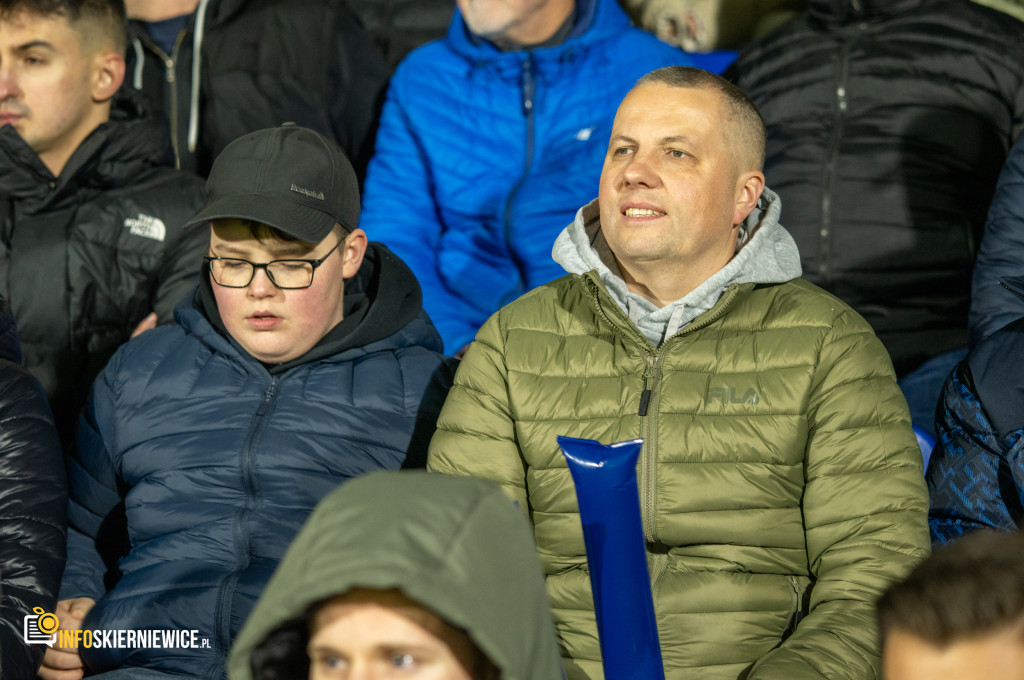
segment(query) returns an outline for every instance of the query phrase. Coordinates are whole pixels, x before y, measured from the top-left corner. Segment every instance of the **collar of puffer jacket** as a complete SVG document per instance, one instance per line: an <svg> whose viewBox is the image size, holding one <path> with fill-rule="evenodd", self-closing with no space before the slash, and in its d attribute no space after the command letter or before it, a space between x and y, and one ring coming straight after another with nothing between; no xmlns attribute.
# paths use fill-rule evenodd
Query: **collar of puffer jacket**
<svg viewBox="0 0 1024 680"><path fill-rule="evenodd" d="M830 26L843 25L856 22L877 20L910 12L929 4L934 0L808 0L807 7L808 16L813 20Z"/></svg>

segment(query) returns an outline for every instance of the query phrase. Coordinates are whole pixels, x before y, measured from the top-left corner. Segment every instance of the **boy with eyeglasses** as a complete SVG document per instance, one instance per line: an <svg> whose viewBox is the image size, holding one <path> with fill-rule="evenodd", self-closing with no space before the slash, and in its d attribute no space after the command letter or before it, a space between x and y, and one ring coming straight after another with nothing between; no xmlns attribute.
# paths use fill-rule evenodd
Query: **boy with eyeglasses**
<svg viewBox="0 0 1024 680"><path fill-rule="evenodd" d="M422 465L439 410L450 383L454 363L440 354L441 340L421 307L419 286L405 264L358 229L359 195L355 174L341 150L316 132L293 125L250 133L232 143L215 162L207 184L207 205L188 225L210 225L210 243L199 288L174 312L178 325L147 332L121 348L94 386L70 468L69 557L57 613L63 628L195 630L203 641L198 649L158 648L47 650L43 678L80 677L84 669L135 678L173 674L212 678L224 677L227 650L290 541L318 500L346 480L370 471Z"/></svg>

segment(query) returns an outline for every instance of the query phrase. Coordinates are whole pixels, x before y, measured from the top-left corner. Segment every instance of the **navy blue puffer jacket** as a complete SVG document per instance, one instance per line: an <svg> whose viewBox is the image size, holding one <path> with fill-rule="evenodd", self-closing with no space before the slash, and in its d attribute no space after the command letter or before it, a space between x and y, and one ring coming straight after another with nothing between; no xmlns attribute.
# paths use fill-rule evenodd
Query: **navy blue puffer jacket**
<svg viewBox="0 0 1024 680"><path fill-rule="evenodd" d="M84 629L197 629L209 649L82 649L83 659L94 672L135 665L206 678L223 677L226 652L292 538L317 502L344 481L370 471L421 464L451 377L452 362L439 354L440 338L421 310L419 289L409 270L386 249L373 245L357 277L362 291L346 285L346 310L354 295L363 295L362 321L324 355L323 340L296 365L266 368L215 327L219 319L201 293L179 305L175 314L178 324L146 332L122 347L95 383L70 470L71 485L69 563L62 586L61 598L89 596L98 601L84 622Z"/></svg>
<svg viewBox="0 0 1024 680"><path fill-rule="evenodd" d="M927 475L931 507L929 521L933 543L943 543L980 528L1014 530L1024 525L1024 318L1019 318L980 342L954 370L945 383L936 416L936 429L939 439L931 455ZM1024 276L1002 281L1008 290L1024 300Z"/></svg>

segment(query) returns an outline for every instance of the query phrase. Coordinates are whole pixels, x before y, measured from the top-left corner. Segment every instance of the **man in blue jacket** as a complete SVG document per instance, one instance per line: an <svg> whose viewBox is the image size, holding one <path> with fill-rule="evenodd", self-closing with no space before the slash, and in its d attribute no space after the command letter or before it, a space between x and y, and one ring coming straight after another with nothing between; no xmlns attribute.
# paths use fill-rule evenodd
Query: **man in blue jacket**
<svg viewBox="0 0 1024 680"><path fill-rule="evenodd" d="M693 63L687 54L634 27L615 0L460 0L446 38L417 49L401 63L391 81L367 177L361 227L408 262L424 289L424 306L441 333L448 353L460 353L491 313L520 294L565 273L551 258L551 247L560 230L572 221L577 208L596 196L599 173L617 104L641 75L661 66Z"/></svg>
<svg viewBox="0 0 1024 680"><path fill-rule="evenodd" d="M401 261L358 229L359 196L355 173L340 148L312 130L290 125L247 134L229 145L215 163L207 183L207 205L189 224L210 224L210 241L199 288L175 309L176 324L144 333L122 347L95 383L70 465L69 552L57 614L63 629L98 631L91 647L65 637L44 656L44 678L62 678L117 669L131 678L140 672L223 678L227 651L289 543L317 501L346 480L373 470L421 465L451 377L452 363L440 354L441 340L422 310L417 281ZM156 630L174 639L115 638L123 630Z"/></svg>

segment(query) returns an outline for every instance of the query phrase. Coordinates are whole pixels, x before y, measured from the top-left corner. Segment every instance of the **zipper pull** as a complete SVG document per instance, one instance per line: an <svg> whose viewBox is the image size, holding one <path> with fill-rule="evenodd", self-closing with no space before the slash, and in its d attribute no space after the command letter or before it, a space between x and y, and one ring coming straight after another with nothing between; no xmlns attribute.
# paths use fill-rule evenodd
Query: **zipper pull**
<svg viewBox="0 0 1024 680"><path fill-rule="evenodd" d="M651 394L651 390L648 388L646 388L642 391L638 413L639 416L643 417L647 415L648 408Z"/></svg>
<svg viewBox="0 0 1024 680"><path fill-rule="evenodd" d="M535 82L532 67L532 54L528 52L523 62L523 111L524 115L529 115L532 110L535 93Z"/></svg>
<svg viewBox="0 0 1024 680"><path fill-rule="evenodd" d="M648 387L650 370L655 360L653 357L647 357L646 359L643 377L644 388L641 394L638 415L644 418L647 414L652 390Z"/></svg>

